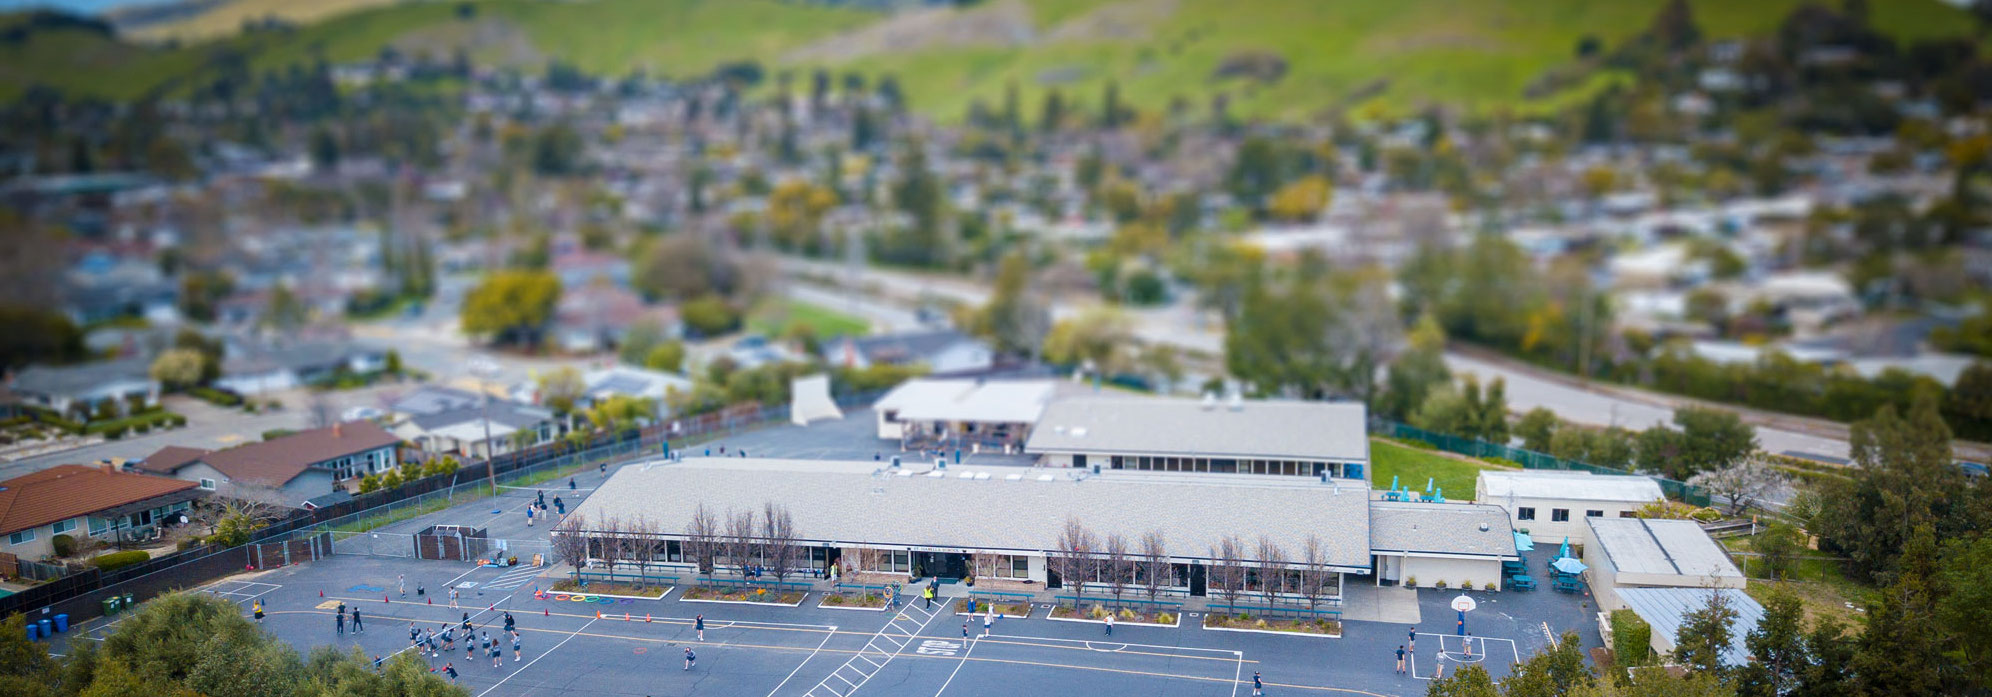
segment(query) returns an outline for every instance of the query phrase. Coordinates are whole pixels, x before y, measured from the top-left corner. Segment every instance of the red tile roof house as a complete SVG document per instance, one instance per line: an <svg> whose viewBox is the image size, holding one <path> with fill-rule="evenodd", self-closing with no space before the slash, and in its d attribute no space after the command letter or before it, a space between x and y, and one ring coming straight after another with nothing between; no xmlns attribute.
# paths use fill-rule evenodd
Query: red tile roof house
<svg viewBox="0 0 1992 697"><path fill-rule="evenodd" d="M107 466L69 465L58 466L0 482L0 534L5 536L0 550L24 559L37 560L53 556L53 537L65 534L78 539L140 539L208 493L190 482L120 471Z"/></svg>
<svg viewBox="0 0 1992 697"><path fill-rule="evenodd" d="M202 489L215 491L221 496L300 508L306 500L336 491L343 482L398 467L398 438L370 421L353 421L284 436L271 440L213 451L169 445L131 466L136 470L196 483Z"/></svg>

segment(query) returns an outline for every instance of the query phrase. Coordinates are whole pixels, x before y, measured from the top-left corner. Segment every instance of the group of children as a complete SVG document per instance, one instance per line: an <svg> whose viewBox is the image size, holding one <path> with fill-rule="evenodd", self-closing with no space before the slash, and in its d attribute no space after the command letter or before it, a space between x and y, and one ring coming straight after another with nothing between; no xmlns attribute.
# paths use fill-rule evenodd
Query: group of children
<svg viewBox="0 0 1992 697"><path fill-rule="evenodd" d="M503 629L496 639L486 630L478 631L466 611L458 625L440 624L440 630L419 628L412 620L409 625L410 646L419 654L425 654L430 658L440 658L445 653L453 652L460 637L464 644L466 661L474 660L480 651L488 653L494 669L502 666L502 642L509 635L515 663L522 660L522 638L509 611L503 614ZM453 663L447 661L440 670L454 682L458 675Z"/></svg>

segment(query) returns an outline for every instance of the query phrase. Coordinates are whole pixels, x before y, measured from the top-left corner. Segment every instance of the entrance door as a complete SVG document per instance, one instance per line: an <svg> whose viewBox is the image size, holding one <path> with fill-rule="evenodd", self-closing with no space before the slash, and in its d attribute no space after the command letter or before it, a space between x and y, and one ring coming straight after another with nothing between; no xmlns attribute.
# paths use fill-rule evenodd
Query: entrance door
<svg viewBox="0 0 1992 697"><path fill-rule="evenodd" d="M1200 564L1190 564L1189 569L1189 592L1190 596L1203 597L1207 595L1206 578L1206 568Z"/></svg>
<svg viewBox="0 0 1992 697"><path fill-rule="evenodd" d="M937 576L944 581L955 581L964 578L967 574L968 564L967 555L959 553L945 553L919 552L913 555L920 574L924 576Z"/></svg>

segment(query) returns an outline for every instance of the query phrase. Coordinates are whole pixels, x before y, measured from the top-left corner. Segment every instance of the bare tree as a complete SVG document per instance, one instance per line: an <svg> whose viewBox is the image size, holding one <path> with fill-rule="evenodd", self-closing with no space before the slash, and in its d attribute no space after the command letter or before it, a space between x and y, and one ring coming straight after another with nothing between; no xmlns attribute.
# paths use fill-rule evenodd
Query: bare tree
<svg viewBox="0 0 1992 697"><path fill-rule="evenodd" d="M558 560L571 566L578 579L578 572L585 562L588 549L588 540L584 535L587 523L584 515L576 513L569 515L555 525L551 533L551 545L553 553Z"/></svg>
<svg viewBox="0 0 1992 697"><path fill-rule="evenodd" d="M1748 508L1757 506L1758 502L1786 490L1790 484L1787 477L1761 456L1750 456L1724 468L1703 472L1689 479L1688 483L1705 488L1719 501L1727 500L1727 514L1736 515Z"/></svg>
<svg viewBox="0 0 1992 697"><path fill-rule="evenodd" d="M1088 575L1092 567L1091 556L1096 545L1093 534L1075 517L1068 518L1055 543L1056 549L1048 558L1064 585L1073 590L1075 603L1083 593L1084 583L1083 576Z"/></svg>
<svg viewBox="0 0 1992 697"><path fill-rule="evenodd" d="M729 512L725 528L724 540L726 555L730 563L740 568L744 579L746 568L755 551L756 544L755 540L756 526L754 513L751 511Z"/></svg>
<svg viewBox="0 0 1992 697"><path fill-rule="evenodd" d="M1260 590L1266 598L1268 605L1273 605L1285 586L1286 562L1284 550L1275 543L1267 536L1261 535L1257 542L1257 572Z"/></svg>
<svg viewBox="0 0 1992 697"><path fill-rule="evenodd" d="M711 577L715 570L715 558L719 551L720 524L717 515L705 503L699 503L695 509L692 519L688 522L685 532L686 538L682 546L685 558L694 564L697 572Z"/></svg>
<svg viewBox="0 0 1992 697"><path fill-rule="evenodd" d="M1229 608L1235 609L1237 596L1243 590L1245 566L1241 559L1243 553L1244 543L1234 534L1221 539L1219 544L1210 549L1211 565L1208 571L1207 585L1216 589L1219 595L1224 598Z"/></svg>
<svg viewBox="0 0 1992 697"><path fill-rule="evenodd" d="M882 550L869 547L861 547L856 549L857 565L858 570L865 572L880 572L884 556Z"/></svg>
<svg viewBox="0 0 1992 697"><path fill-rule="evenodd" d="M336 409L321 392L313 391L308 398L306 405L306 421L308 428L315 429L330 427L338 422L338 414Z"/></svg>
<svg viewBox="0 0 1992 697"><path fill-rule="evenodd" d="M1108 534L1105 543L1105 568L1106 583L1118 604L1132 579L1135 567L1129 556L1129 546L1126 539L1121 534Z"/></svg>
<svg viewBox="0 0 1992 697"><path fill-rule="evenodd" d="M595 539L597 547L595 556L609 573L613 574L625 557L625 549L627 542L626 529L627 523L620 517L611 516L603 518L596 527L597 535Z"/></svg>
<svg viewBox="0 0 1992 697"><path fill-rule="evenodd" d="M1160 531L1152 530L1143 535L1141 542L1141 583L1150 601L1156 600L1162 589L1171 584L1173 572L1167 556L1164 536Z"/></svg>
<svg viewBox="0 0 1992 697"><path fill-rule="evenodd" d="M1300 588L1298 589L1305 599L1310 610L1316 610L1324 595L1323 589L1328 577L1326 553L1323 541L1316 535L1310 534L1305 541L1301 560L1302 566L1299 572Z"/></svg>
<svg viewBox="0 0 1992 697"><path fill-rule="evenodd" d="M780 583L797 570L799 556L802 550L798 543L792 515L786 507L770 501L764 504L762 523L762 537L764 541L764 556L769 572Z"/></svg>

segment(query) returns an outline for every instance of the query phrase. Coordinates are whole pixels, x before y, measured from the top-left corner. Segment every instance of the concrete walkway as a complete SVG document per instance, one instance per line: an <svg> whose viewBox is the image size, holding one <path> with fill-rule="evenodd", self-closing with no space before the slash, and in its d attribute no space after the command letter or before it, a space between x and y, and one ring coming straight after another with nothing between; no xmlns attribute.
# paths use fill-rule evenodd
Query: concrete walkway
<svg viewBox="0 0 1992 697"><path fill-rule="evenodd" d="M1369 583L1354 582L1344 585L1342 619L1349 621L1367 621L1400 624L1416 624L1422 619L1416 591L1398 586L1379 587Z"/></svg>

